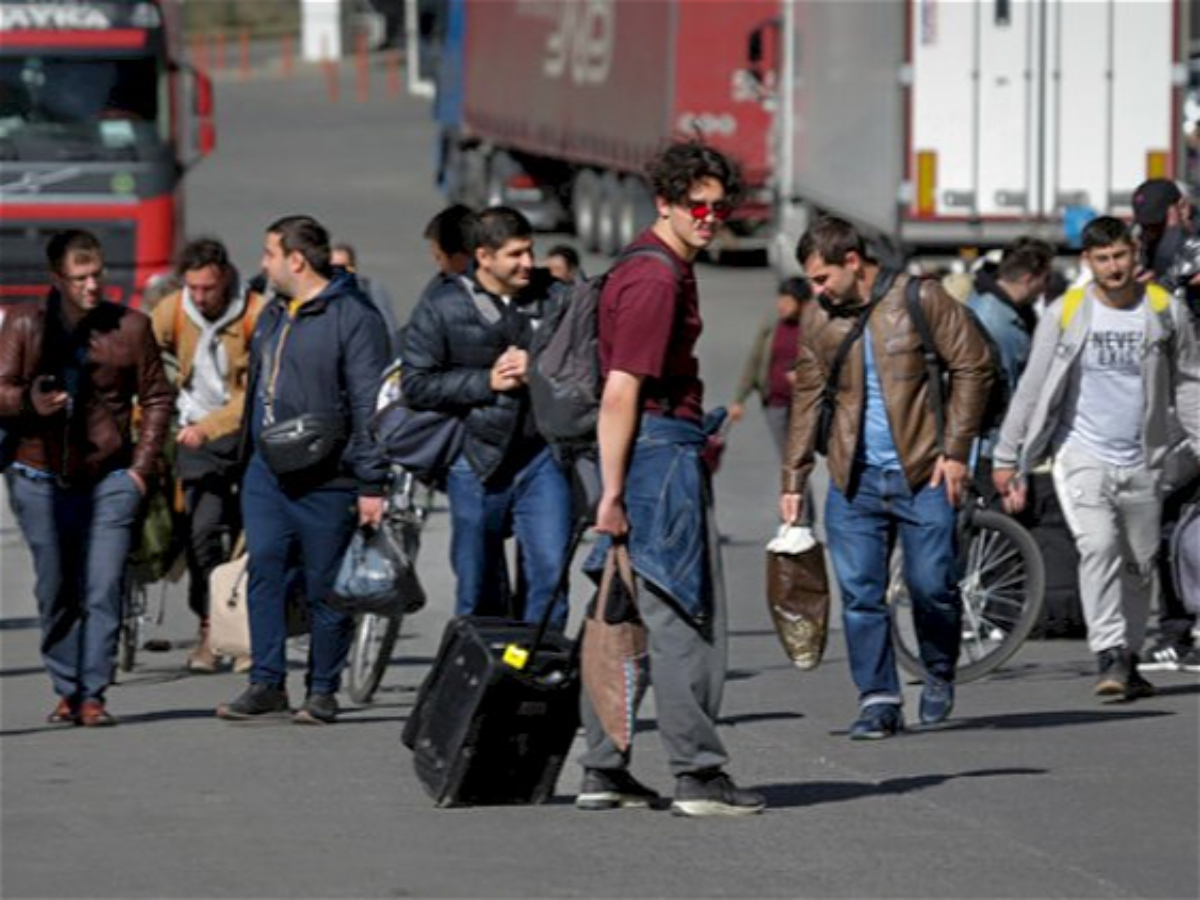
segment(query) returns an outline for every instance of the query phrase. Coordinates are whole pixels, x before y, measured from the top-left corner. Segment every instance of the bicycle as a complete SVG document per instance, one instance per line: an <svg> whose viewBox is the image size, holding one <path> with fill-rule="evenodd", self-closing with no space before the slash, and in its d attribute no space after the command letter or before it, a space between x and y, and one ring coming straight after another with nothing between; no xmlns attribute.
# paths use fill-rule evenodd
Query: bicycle
<svg viewBox="0 0 1200 900"><path fill-rule="evenodd" d="M971 491L958 515L961 576L959 583L963 604L963 631L957 670L957 682L969 682L990 674L1014 656L1040 617L1045 595L1045 571L1042 555L1034 538L1022 525L1004 513L988 508L984 500ZM891 557L888 601L892 608L892 624L897 661L908 674L924 678L912 615L912 604L903 575L903 555L898 547Z"/></svg>
<svg viewBox="0 0 1200 900"><path fill-rule="evenodd" d="M122 581L121 615L118 636L118 667L121 672L130 673L136 664L138 650L149 649L152 642L146 636L151 628L163 625L165 609L165 585L162 591L157 610L152 612L149 597L150 585L139 578L133 565L127 565Z"/></svg>
<svg viewBox="0 0 1200 900"><path fill-rule="evenodd" d="M370 703L378 688L391 658L402 627L403 617L388 617L370 614L356 616L346 671L346 691L351 700L359 704ZM411 562L415 564L420 545L420 536L432 504L432 490L419 482L412 473L398 466L393 466L393 474L384 527L391 529Z"/></svg>

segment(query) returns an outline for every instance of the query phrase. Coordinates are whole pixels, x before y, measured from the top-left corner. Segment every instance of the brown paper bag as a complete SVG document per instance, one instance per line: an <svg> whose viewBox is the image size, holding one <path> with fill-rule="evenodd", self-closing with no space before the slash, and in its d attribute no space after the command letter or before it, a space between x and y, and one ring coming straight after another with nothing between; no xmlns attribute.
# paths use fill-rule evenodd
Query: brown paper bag
<svg viewBox="0 0 1200 900"><path fill-rule="evenodd" d="M629 748L635 730L637 708L646 685L647 634L645 626L637 613L634 581L627 547L617 544L609 550L595 602L585 621L581 654L583 683L589 699L606 733L621 752Z"/></svg>
<svg viewBox="0 0 1200 900"><path fill-rule="evenodd" d="M830 599L823 544L818 544L799 554L767 552L767 598L772 621L786 653L796 667L802 670L811 670L820 663L826 646Z"/></svg>

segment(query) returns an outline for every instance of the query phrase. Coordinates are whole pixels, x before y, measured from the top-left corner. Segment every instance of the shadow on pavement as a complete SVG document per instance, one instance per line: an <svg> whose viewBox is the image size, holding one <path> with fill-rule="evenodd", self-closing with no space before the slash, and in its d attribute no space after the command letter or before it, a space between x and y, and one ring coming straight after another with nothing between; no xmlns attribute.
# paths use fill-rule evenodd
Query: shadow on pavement
<svg viewBox="0 0 1200 900"><path fill-rule="evenodd" d="M0 678L24 677L42 674L46 671L41 665L32 667L5 669L0 669Z"/></svg>
<svg viewBox="0 0 1200 900"><path fill-rule="evenodd" d="M1095 710L1069 710L1045 712L1023 713L967 718L950 722L937 728L941 732L986 729L1015 730L1098 724L1122 720L1134 720L1155 718L1176 715L1172 711L1144 709L1137 711L1120 711L1116 709L1099 709Z"/></svg>
<svg viewBox="0 0 1200 900"><path fill-rule="evenodd" d="M177 709L139 714L116 714L118 727L196 719L215 719L214 706L197 709ZM0 731L0 738L8 738L40 734L53 731L74 732L76 729L68 725L58 724L43 724L36 727L21 729L12 729ZM103 729L78 729L90 731Z"/></svg>
<svg viewBox="0 0 1200 900"><path fill-rule="evenodd" d="M808 807L829 803L845 802L867 797L892 796L907 794L938 786L952 780L964 778L1028 776L1047 775L1049 770L1032 768L1010 768L967 771L956 774L933 774L889 779L879 782L854 782L848 781L757 785L753 788L765 795L769 808Z"/></svg>
<svg viewBox="0 0 1200 900"><path fill-rule="evenodd" d="M0 631L12 631L37 629L39 626L39 620L35 617L27 617L25 618L20 618L0 619Z"/></svg>

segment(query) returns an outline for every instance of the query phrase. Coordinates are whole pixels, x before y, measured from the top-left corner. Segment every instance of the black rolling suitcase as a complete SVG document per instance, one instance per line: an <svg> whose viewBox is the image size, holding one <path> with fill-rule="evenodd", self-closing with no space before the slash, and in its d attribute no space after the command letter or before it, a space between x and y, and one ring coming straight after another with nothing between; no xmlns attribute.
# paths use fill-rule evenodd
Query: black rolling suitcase
<svg viewBox="0 0 1200 900"><path fill-rule="evenodd" d="M550 798L579 726L580 675L575 641L547 627L546 619L536 624L496 618L460 617L448 622L435 663L422 685L401 739L412 750L416 775L438 806L520 804L539 804ZM568 584L571 561L583 529L576 528L560 580L560 591Z"/></svg>

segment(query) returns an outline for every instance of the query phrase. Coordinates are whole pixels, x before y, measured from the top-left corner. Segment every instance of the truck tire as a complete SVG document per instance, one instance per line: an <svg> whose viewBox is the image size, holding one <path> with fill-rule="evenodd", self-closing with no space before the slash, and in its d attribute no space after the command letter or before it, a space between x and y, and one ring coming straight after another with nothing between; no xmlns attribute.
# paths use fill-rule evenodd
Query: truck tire
<svg viewBox="0 0 1200 900"><path fill-rule="evenodd" d="M599 175L593 170L583 169L576 174L572 187L571 201L574 229L579 241L586 250L593 251L597 249L599 236L598 229L598 221L600 213L601 187Z"/></svg>
<svg viewBox="0 0 1200 900"><path fill-rule="evenodd" d="M639 176L626 175L621 178L616 230L619 248L629 245L643 229L654 223L656 211L652 197L645 183Z"/></svg>
<svg viewBox="0 0 1200 900"><path fill-rule="evenodd" d="M603 255L614 256L619 252L622 246L618 229L618 224L621 202L621 179L615 172L605 171L600 179L600 192L599 213L597 221L597 251Z"/></svg>

